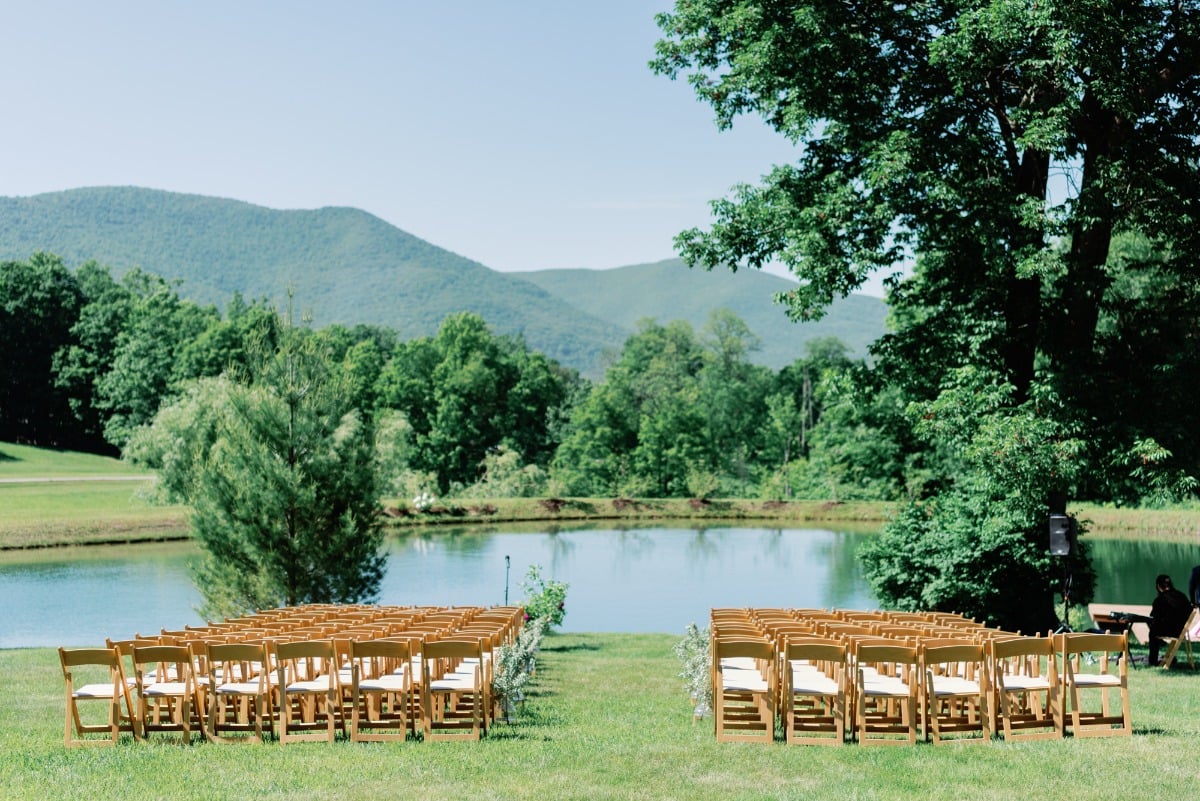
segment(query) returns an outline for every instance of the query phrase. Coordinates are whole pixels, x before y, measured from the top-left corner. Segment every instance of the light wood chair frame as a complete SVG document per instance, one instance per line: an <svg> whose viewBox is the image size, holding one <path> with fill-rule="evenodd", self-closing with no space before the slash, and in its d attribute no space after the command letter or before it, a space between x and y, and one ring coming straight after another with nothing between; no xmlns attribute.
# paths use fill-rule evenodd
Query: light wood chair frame
<svg viewBox="0 0 1200 801"><path fill-rule="evenodd" d="M263 742L266 735L274 735L275 692L272 667L267 647L261 642L209 643L205 644L208 685L205 694L205 733L210 741L218 743Z"/></svg>
<svg viewBox="0 0 1200 801"><path fill-rule="evenodd" d="M788 744L823 745L844 745L846 730L848 648L844 643L814 638L788 638L782 650L782 703L785 739Z"/></svg>
<svg viewBox="0 0 1200 801"><path fill-rule="evenodd" d="M867 640L856 643L854 657L856 672L856 690L853 702L855 711L855 736L862 746L913 744L917 742L919 726L918 702L921 682L919 652L915 646L884 642L879 640ZM906 735L904 739L894 738L896 734Z"/></svg>
<svg viewBox="0 0 1200 801"><path fill-rule="evenodd" d="M1056 647L1061 656L1063 665L1064 711L1064 724L1069 727L1074 737L1131 736L1132 731L1128 684L1129 651L1127 634L1064 633L1056 636ZM1090 653L1094 655L1098 669L1094 672L1080 670L1080 656ZM1084 691L1099 696L1099 710L1085 710ZM1118 697L1115 704L1111 697L1114 692Z"/></svg>
<svg viewBox="0 0 1200 801"><path fill-rule="evenodd" d="M344 730L341 692L335 646L331 639L273 643L278 699L279 742L283 744L310 741L335 742L337 730Z"/></svg>
<svg viewBox="0 0 1200 801"><path fill-rule="evenodd" d="M946 743L988 743L991 737L990 693L985 649L983 643L961 640L931 640L923 643L920 650L923 678L923 726L925 737L936 745ZM964 735L950 738L946 735Z"/></svg>
<svg viewBox="0 0 1200 801"><path fill-rule="evenodd" d="M350 688L351 721L349 729L351 741L405 741L410 733L415 733L412 650L408 641L379 639L370 641L351 641L349 650L351 677Z"/></svg>
<svg viewBox="0 0 1200 801"><path fill-rule="evenodd" d="M714 719L716 739L722 742L748 742L769 743L774 741L775 729L775 705L778 692L776 652L773 644L763 639L726 639L715 637L712 646Z"/></svg>
<svg viewBox="0 0 1200 801"><path fill-rule="evenodd" d="M67 747L110 746L117 744L121 732L129 732L137 741L141 736L120 653L116 648L60 648L59 653L65 685L65 702L64 742ZM85 723L79 708L80 702L105 702L108 708L106 723ZM77 670L95 668L108 671L108 681L77 684ZM106 734L105 738L88 737L95 734Z"/></svg>
<svg viewBox="0 0 1200 801"><path fill-rule="evenodd" d="M988 664L991 692L992 730L1008 741L1061 739L1063 735L1063 695L1057 648L1052 637L1012 636L988 641Z"/></svg>
<svg viewBox="0 0 1200 801"><path fill-rule="evenodd" d="M190 649L183 645L136 646L132 650L132 659L135 672L138 725L146 740L153 732L178 733L183 744L190 744L193 731L204 737L202 707Z"/></svg>

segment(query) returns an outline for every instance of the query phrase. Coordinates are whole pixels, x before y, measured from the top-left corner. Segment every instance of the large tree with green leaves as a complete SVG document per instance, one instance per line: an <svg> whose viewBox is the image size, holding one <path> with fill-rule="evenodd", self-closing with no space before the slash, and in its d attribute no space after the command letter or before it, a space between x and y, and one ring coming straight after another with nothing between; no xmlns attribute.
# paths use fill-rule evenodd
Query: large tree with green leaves
<svg viewBox="0 0 1200 801"><path fill-rule="evenodd" d="M435 337L422 337L399 344L378 377L378 404L402 412L411 426L414 441L408 464L414 469L434 474L440 492L473 484L483 476L486 458L504 447L518 454L523 464L545 466L556 450L559 422L573 396L578 377L542 355L531 352L521 339L494 335L479 315L466 312L446 317Z"/></svg>
<svg viewBox="0 0 1200 801"><path fill-rule="evenodd" d="M56 352L73 344L72 332L82 301L80 289L74 277L58 257L40 252L27 261L0 261L0 441L13 441L48 447L78 447L79 441L73 432L74 422L67 389L56 385L53 376L53 363Z"/></svg>
<svg viewBox="0 0 1200 801"><path fill-rule="evenodd" d="M678 242L685 261L705 267L786 264L801 280L786 299L797 319L817 317L832 299L858 288L870 274L913 260L914 277L894 284L891 297L897 329L879 351L882 367L933 415L945 410L936 399L960 388L959 368L972 365L975 393L958 393L959 401L973 403L973 440L940 438L930 446L973 451L1005 431L1020 440L1022 427L981 421L1048 420L1035 453L1023 442L1007 442L1041 472L1033 481L990 483L978 469L950 488L977 501L954 505L954 515L972 509L975 530L1022 540L1023 547L1001 553L1027 567L1019 581L1046 587L1053 567L1032 544L1045 540L1043 509L1063 509L1070 493L1093 479L1076 464L1087 460L1093 475L1119 451L1175 432L1148 419L1142 432L1088 426L1116 418L1125 394L1104 392L1176 365L1179 359L1148 347L1121 313L1136 292L1194 298L1200 273L1200 4L1192 0L1108 0L1048 3L1037 0L883 3L872 0L678 0L673 12L657 17L663 36L652 68L669 77L684 75L726 128L741 114L756 114L797 145L795 163L775 167L758 186L738 186L732 197L715 202L712 228L682 233ZM1139 232L1166 258L1111 263L1110 244L1118 232ZM1040 497L999 527L983 499L1007 496L1019 484ZM970 561L934 544L928 547L927 568L970 575ZM1144 358L1121 376L1109 376L1122 341L1136 341ZM1042 611L991 616L998 622L1031 626ZM935 504L923 513L937 516L952 504ZM1095 436L1114 432L1124 439L1097 442ZM1045 610L1052 595L1047 590L1034 606Z"/></svg>
<svg viewBox="0 0 1200 801"><path fill-rule="evenodd" d="M372 421L353 407L354 391L341 364L333 359L321 337L287 323L271 327L247 353L247 369L189 384L181 398L159 411L152 426L136 432L126 450L127 457L160 469L162 489L172 498L192 505L191 527L206 556L197 571L197 583L205 599L205 613L222 614L302 602L361 602L376 598L383 572L379 510L380 492Z"/></svg>

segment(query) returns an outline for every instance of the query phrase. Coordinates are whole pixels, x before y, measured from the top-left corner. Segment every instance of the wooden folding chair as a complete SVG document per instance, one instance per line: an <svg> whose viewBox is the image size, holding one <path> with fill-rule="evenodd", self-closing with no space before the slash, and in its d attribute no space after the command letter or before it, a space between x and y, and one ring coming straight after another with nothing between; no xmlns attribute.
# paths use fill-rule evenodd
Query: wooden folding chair
<svg viewBox="0 0 1200 801"><path fill-rule="evenodd" d="M1062 701L1061 684L1055 644L1051 637L1016 637L992 639L987 645L991 695L992 729L1009 741L1047 739L1060 739L1063 735Z"/></svg>
<svg viewBox="0 0 1200 801"><path fill-rule="evenodd" d="M238 643L210 643L205 644L208 685L205 697L205 732L210 741L223 743L246 742L262 742L266 733L273 733L274 729L272 670L266 648L262 642Z"/></svg>
<svg viewBox="0 0 1200 801"><path fill-rule="evenodd" d="M790 744L841 745L845 742L847 648L846 644L825 639L800 637L787 639L783 650L784 658L781 665L783 689L782 693L786 742Z"/></svg>
<svg viewBox="0 0 1200 801"><path fill-rule="evenodd" d="M485 724L485 710L490 702L490 688L484 685L483 644L479 639L425 641L422 650L422 712L425 740L478 740L482 734Z"/></svg>
<svg viewBox="0 0 1200 801"><path fill-rule="evenodd" d="M190 743L193 729L203 736L202 712L193 668L192 655L188 647L179 645L133 646L132 654L136 683L138 725L147 739L152 732L178 732L184 745Z"/></svg>
<svg viewBox="0 0 1200 801"><path fill-rule="evenodd" d="M1195 664L1192 647L1193 641L1200 642L1200 610L1193 608L1179 635L1174 637L1159 637L1168 646L1160 666L1164 670L1168 670L1178 653L1180 646L1183 645L1186 651L1189 668L1195 669Z"/></svg>
<svg viewBox="0 0 1200 801"><path fill-rule="evenodd" d="M334 741L337 729L344 728L336 651L332 640L325 639L295 642L274 642L274 656L277 676L276 683L279 705L279 739L281 743L308 741Z"/></svg>
<svg viewBox="0 0 1200 801"><path fill-rule="evenodd" d="M989 742L991 735L988 699L989 693L985 651L982 643L961 639L937 639L924 641L919 648L925 682L923 686L923 712L925 736L935 744L947 742ZM949 734L965 735L948 739Z"/></svg>
<svg viewBox="0 0 1200 801"><path fill-rule="evenodd" d="M919 687L921 682L918 649L914 646L878 640L860 640L855 645L854 657L857 673L855 699L855 731L860 745L886 745L915 744L917 740ZM903 734L906 739L897 739L891 735Z"/></svg>
<svg viewBox="0 0 1200 801"><path fill-rule="evenodd" d="M777 663L774 646L764 639L725 639L714 636L712 649L713 667L713 692L716 740L734 742L773 742L775 723L774 711L777 694Z"/></svg>
<svg viewBox="0 0 1200 801"><path fill-rule="evenodd" d="M349 651L351 676L350 691L351 716L350 735L352 741L374 741L405 740L412 726L413 688L412 652L408 641L379 639L370 641L351 641Z"/></svg>
<svg viewBox="0 0 1200 801"><path fill-rule="evenodd" d="M1066 706L1064 721L1070 727L1074 737L1132 736L1128 687L1128 640L1125 634L1066 633L1056 636L1056 647L1063 659L1063 683ZM1093 654L1095 670L1082 671L1080 655ZM1110 697L1114 693L1118 696L1119 712ZM1084 692L1089 692L1091 702L1086 709Z"/></svg>
<svg viewBox="0 0 1200 801"><path fill-rule="evenodd" d="M59 647L59 653L65 684L66 699L64 740L67 747L99 745L115 745L122 730L131 733L135 740L141 738L119 651L114 648L76 648L68 649ZM105 723L87 723L79 707L82 702L103 702L107 707L107 718ZM80 668L84 671L107 671L107 681L77 683L77 674ZM105 734L104 738L88 737L95 734Z"/></svg>

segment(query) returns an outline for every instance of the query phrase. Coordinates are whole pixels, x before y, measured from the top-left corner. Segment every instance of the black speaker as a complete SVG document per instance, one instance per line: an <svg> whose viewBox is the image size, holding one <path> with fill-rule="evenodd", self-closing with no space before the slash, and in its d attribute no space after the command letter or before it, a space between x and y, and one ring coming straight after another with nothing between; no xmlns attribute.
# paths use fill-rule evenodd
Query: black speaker
<svg viewBox="0 0 1200 801"><path fill-rule="evenodd" d="M1070 555L1072 550L1071 521L1067 515L1052 513L1049 517L1049 546L1051 555L1062 556Z"/></svg>

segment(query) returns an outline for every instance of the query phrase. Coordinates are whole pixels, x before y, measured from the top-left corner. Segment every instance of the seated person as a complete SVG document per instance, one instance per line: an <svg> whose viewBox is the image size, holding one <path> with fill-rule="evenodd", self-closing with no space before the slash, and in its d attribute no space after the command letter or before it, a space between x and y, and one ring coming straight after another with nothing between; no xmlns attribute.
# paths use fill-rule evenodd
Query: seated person
<svg viewBox="0 0 1200 801"><path fill-rule="evenodd" d="M1186 595L1173 587L1171 578L1164 574L1157 577L1156 582L1157 596L1152 604L1150 620L1149 664L1153 666L1158 664L1158 655L1161 637L1177 637L1190 616L1192 605Z"/></svg>
<svg viewBox="0 0 1200 801"><path fill-rule="evenodd" d="M1192 570L1189 582L1189 599L1194 606L1200 607L1200 565L1196 565Z"/></svg>

